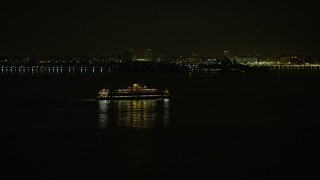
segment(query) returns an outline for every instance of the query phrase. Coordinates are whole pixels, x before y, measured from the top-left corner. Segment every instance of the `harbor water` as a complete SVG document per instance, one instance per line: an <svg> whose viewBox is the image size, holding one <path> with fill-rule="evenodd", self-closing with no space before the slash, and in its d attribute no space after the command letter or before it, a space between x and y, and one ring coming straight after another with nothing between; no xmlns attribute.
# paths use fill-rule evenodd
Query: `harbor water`
<svg viewBox="0 0 320 180"><path fill-rule="evenodd" d="M110 72L106 70L55 70L51 71L35 69L15 70L6 69L1 71L0 81L1 85L0 92L1 108L0 135L2 155L0 163L3 179L72 179L82 177L89 179L169 179L193 177L198 179L213 178L267 179L295 177L312 177L317 174L317 167L313 165L319 161L319 148L317 148L319 123L320 73L316 71L304 72L291 71L238 73L136 73ZM161 100L96 100L97 91L105 87L120 87L132 83L140 83L149 86L161 86L170 90L170 99Z"/></svg>

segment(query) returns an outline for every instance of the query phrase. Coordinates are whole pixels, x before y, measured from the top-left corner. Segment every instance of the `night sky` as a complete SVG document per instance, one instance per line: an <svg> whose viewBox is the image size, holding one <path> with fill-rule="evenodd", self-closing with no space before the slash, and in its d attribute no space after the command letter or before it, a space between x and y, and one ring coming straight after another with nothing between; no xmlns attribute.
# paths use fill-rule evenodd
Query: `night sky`
<svg viewBox="0 0 320 180"><path fill-rule="evenodd" d="M1 9L1 34L0 53L11 54L56 55L110 55L114 53L122 53L130 48L137 49L150 48L157 52L167 55L184 55L196 53L210 54L227 50L236 54L244 55L255 52L264 53L275 52L286 54L320 55L320 29L318 24L320 19L317 4L305 1L294 2L258 1L254 2L242 1L196 1L192 2L174 1L151 1L138 0L132 1L96 2L92 1L82 2L50 2L46 1L38 2L27 1L4 3Z"/></svg>

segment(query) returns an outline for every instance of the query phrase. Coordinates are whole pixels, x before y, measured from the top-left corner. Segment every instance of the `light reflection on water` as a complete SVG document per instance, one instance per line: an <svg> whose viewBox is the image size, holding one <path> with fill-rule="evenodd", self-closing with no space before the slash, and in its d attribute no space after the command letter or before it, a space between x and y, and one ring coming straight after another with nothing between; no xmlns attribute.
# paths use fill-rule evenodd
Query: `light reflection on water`
<svg viewBox="0 0 320 180"><path fill-rule="evenodd" d="M100 101L99 102L99 127L107 127L107 118L108 120L107 113L108 105L111 103L106 100L102 100Z"/></svg>
<svg viewBox="0 0 320 180"><path fill-rule="evenodd" d="M116 127L123 127L142 128L146 128L165 127L169 126L170 118L169 104L169 100L120 100L116 101L108 100L99 101L99 128Z"/></svg>
<svg viewBox="0 0 320 180"><path fill-rule="evenodd" d="M18 67L9 67L1 66L1 73L0 73L2 76L6 76L19 75L19 76L26 75L53 75L70 74L68 75L75 74L97 74L97 75L106 73L110 72L110 68L102 67L74 67L70 66L66 67L59 67L54 66L50 67L22 67L24 66Z"/></svg>

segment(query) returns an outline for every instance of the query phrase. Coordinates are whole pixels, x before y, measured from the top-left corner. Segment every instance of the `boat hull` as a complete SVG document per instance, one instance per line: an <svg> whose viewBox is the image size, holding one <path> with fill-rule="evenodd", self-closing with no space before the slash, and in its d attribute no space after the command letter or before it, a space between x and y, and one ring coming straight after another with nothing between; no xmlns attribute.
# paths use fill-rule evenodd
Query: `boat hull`
<svg viewBox="0 0 320 180"><path fill-rule="evenodd" d="M95 99L100 100L136 100L151 99L169 99L169 97L165 96L155 96L145 97L129 96L131 97L127 96L129 97L98 97Z"/></svg>
<svg viewBox="0 0 320 180"><path fill-rule="evenodd" d="M134 84L133 84L127 88L117 89L104 89L100 90L96 99L101 100L126 100L145 99L168 99L169 97L169 91L165 89L150 88L146 88L146 86L142 86L136 83Z"/></svg>

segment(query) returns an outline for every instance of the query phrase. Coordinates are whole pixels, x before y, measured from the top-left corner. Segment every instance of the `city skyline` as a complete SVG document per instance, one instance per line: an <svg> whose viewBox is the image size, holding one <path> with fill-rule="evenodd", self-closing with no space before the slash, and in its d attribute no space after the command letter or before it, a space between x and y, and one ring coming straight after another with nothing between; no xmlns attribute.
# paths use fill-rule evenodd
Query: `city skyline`
<svg viewBox="0 0 320 180"><path fill-rule="evenodd" d="M1 13L1 21L3 25L0 31L2 41L0 49L0 53L11 54L56 55L88 55L88 54L105 56L113 54L122 54L128 49L145 49L150 48L167 55L182 55L196 53L209 54L226 50L236 54L247 54L247 52L257 52L261 53L276 52L287 54L298 54L319 56L320 45L316 42L320 41L319 29L316 24L319 18L314 4L306 2L300 3L293 2L289 4L282 2L218 2L169 2L163 1L159 3L141 0L133 2L128 1L103 3L59 2L52 4L33 2L7 2L4 9Z"/></svg>

